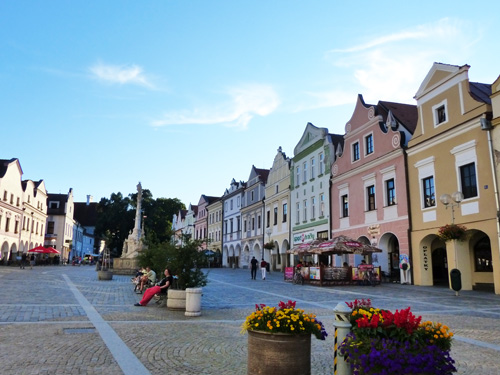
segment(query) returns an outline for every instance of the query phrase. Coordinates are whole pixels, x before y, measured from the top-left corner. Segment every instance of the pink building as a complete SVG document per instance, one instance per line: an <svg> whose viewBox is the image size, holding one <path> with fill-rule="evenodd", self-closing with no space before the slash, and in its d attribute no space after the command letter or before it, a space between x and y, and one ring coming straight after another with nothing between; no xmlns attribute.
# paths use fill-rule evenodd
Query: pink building
<svg viewBox="0 0 500 375"><path fill-rule="evenodd" d="M406 261L410 258L409 239L409 223L405 148L415 129L417 118L416 106L412 105L380 101L375 105L365 104L360 94L353 114L345 127L344 150L337 150L337 157L332 166L331 177L331 226L332 238L342 234L364 243L372 244L382 249L383 253L375 253L369 261L391 275L392 279L409 283L409 272L402 272L399 266L402 260ZM350 256L336 256L332 263L339 266L345 261L354 266L360 263L362 256Z"/></svg>
<svg viewBox="0 0 500 375"><path fill-rule="evenodd" d="M198 203L198 207L197 214L195 221L194 238L197 240L201 240L203 241L201 245L202 249L207 249L208 229L208 217L207 206L215 201L220 199L220 197L216 197L208 196L202 194Z"/></svg>

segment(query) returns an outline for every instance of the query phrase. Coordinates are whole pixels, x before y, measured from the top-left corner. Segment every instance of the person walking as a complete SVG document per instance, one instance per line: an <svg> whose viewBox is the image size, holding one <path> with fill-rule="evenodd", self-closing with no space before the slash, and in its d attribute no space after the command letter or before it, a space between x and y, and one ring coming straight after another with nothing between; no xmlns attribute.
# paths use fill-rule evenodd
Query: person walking
<svg viewBox="0 0 500 375"><path fill-rule="evenodd" d="M25 252L23 252L21 258L21 263L20 267L21 269L25 269L26 259L27 261L27 256Z"/></svg>
<svg viewBox="0 0 500 375"><path fill-rule="evenodd" d="M35 264L35 255L33 254L31 254L30 259L30 269L33 269L33 267Z"/></svg>
<svg viewBox="0 0 500 375"><path fill-rule="evenodd" d="M261 268L262 280L265 280L266 278L266 272L267 262L263 259L265 258L262 258L260 266Z"/></svg>
<svg viewBox="0 0 500 375"><path fill-rule="evenodd" d="M254 281L256 279L257 267L258 263L257 259L253 256L250 263L251 263L251 277Z"/></svg>

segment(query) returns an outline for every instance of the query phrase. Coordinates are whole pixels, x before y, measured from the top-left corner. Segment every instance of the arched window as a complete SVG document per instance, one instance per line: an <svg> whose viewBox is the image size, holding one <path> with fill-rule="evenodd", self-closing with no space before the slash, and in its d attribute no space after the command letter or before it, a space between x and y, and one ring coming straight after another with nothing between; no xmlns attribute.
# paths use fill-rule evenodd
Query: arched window
<svg viewBox="0 0 500 375"><path fill-rule="evenodd" d="M477 242L474 248L475 272L493 272L492 261L491 247L489 237L485 236Z"/></svg>

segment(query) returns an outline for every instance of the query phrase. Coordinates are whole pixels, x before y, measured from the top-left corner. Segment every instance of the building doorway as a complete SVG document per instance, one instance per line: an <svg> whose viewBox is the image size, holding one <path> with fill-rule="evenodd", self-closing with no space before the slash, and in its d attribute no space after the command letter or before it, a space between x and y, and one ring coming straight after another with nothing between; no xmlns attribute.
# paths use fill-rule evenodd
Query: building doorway
<svg viewBox="0 0 500 375"><path fill-rule="evenodd" d="M447 260L446 249L441 247L433 250L432 255L432 267L433 281L433 285L442 286L449 286L448 275L448 265Z"/></svg>

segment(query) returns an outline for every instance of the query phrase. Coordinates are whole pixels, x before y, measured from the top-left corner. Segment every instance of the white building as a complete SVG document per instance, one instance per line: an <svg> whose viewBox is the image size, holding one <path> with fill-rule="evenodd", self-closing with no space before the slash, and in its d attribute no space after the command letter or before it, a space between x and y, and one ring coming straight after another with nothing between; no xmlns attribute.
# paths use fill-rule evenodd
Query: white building
<svg viewBox="0 0 500 375"><path fill-rule="evenodd" d="M69 259L73 235L73 227L75 223L74 218L74 205L72 188L67 194L48 194L47 203L47 226L45 238L45 245L49 245L60 251L61 260L65 262Z"/></svg>
<svg viewBox="0 0 500 375"><path fill-rule="evenodd" d="M241 245L241 205L242 197L246 184L243 182L236 182L233 178L229 188L225 190L222 198L223 208L223 234L222 238L223 258L223 266L236 267L240 267Z"/></svg>
<svg viewBox="0 0 500 375"><path fill-rule="evenodd" d="M36 182L29 180L22 181L23 172L18 159L2 160L0 162L0 259L6 263L21 255L21 253L26 252L30 249L43 244L45 226L47 215L46 199L47 195L43 180Z"/></svg>

